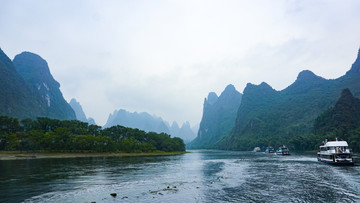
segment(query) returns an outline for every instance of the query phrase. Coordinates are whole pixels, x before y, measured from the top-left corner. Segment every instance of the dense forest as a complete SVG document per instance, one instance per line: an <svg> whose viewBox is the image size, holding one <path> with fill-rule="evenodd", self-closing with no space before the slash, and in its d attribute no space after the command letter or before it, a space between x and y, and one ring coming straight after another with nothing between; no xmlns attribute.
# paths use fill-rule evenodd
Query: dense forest
<svg viewBox="0 0 360 203"><path fill-rule="evenodd" d="M304 151L317 150L322 141L326 139L331 140L336 138L346 140L351 148L356 152L360 152L360 99L353 96L349 89L345 88L342 92L340 97L334 106L327 109L316 118L312 125L311 132L304 134L300 131L296 134L290 137L284 137L279 131L280 126L267 124L268 125L273 127L272 129L268 128L269 132L273 133L273 136L262 136L262 133L255 134L251 137L242 137L238 140L246 150L251 150L254 146L258 146L263 149L270 145L276 147L284 144L294 151ZM261 124L261 122L254 120L252 124L253 126Z"/></svg>
<svg viewBox="0 0 360 203"><path fill-rule="evenodd" d="M307 137L312 131L313 125L318 116L328 109L334 106L342 90L348 88L356 98L360 96L360 49L358 55L351 68L346 74L336 79L326 79L316 75L312 72L308 70L300 72L295 82L283 90L277 91L264 82L259 85L248 84L244 90L241 103L238 109L234 127L228 136L224 136L217 141L216 148L230 150L250 150L259 145L269 145L278 146L289 142L289 140Z"/></svg>
<svg viewBox="0 0 360 203"><path fill-rule="evenodd" d="M103 129L99 126L95 125L90 125L87 123L75 120L59 120L40 117L35 120L29 119L20 120L4 116L0 116L0 151L31 151L62 152L149 152L162 151L166 152L185 151L185 145L182 139L176 137L172 139L169 134L162 133L146 132L138 129L134 129L121 126L115 126Z"/></svg>
<svg viewBox="0 0 360 203"><path fill-rule="evenodd" d="M309 135L303 136L297 136L289 141L295 150L309 150L316 149L321 142L325 139L333 139L337 138L341 139L346 140L352 149L357 152L360 152L360 99L353 96L349 89L344 89L341 94L341 96L334 106L325 111L315 120L314 125L312 131Z"/></svg>

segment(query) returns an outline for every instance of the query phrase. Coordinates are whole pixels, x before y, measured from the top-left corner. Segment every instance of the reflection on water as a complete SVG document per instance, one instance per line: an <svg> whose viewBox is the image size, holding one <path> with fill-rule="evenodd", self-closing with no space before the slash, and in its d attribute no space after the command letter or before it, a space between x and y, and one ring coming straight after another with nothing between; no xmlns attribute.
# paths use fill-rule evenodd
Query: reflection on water
<svg viewBox="0 0 360 203"><path fill-rule="evenodd" d="M336 167L318 163L314 154L299 154L285 157L261 153L245 152L213 151L192 151L192 153L174 156L79 158L0 161L0 202L124 202L266 202L353 202L360 201L360 171L358 166L350 167ZM109 193L117 193L117 197L112 197Z"/></svg>

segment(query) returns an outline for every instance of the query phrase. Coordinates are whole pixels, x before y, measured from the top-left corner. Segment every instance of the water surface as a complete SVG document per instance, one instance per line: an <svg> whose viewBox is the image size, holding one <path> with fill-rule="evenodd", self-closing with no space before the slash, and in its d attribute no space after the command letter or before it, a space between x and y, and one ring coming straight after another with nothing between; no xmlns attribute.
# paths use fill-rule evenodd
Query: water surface
<svg viewBox="0 0 360 203"><path fill-rule="evenodd" d="M0 161L0 202L142 202L261 202L360 202L360 166L342 167L331 166L317 162L315 154L296 154L289 156L280 156L249 152L209 151L191 151L191 153L173 156L123 157L45 159L16 160ZM117 193L117 197L112 197L109 193Z"/></svg>

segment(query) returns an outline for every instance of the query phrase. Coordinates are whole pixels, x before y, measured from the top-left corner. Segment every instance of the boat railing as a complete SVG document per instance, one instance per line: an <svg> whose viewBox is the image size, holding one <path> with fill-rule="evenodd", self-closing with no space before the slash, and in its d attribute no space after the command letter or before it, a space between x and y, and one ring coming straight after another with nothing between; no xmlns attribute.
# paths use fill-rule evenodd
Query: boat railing
<svg viewBox="0 0 360 203"><path fill-rule="evenodd" d="M331 149L326 151L329 153L337 153L335 149Z"/></svg>

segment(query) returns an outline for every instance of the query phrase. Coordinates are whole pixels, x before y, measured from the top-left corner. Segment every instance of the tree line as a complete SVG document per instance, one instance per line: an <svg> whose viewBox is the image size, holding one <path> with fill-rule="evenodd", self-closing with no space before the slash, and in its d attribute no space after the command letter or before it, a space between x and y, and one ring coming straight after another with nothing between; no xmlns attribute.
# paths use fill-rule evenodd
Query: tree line
<svg viewBox="0 0 360 203"><path fill-rule="evenodd" d="M40 117L35 120L30 119L26 119L19 121L18 119L5 116L0 116L0 151L45 151L68 152L152 152L161 151L166 152L185 151L185 145L182 139L177 137L171 138L170 135L163 133L147 132L137 129L133 129L118 125L103 129L99 126L90 124L76 120L62 120L52 119L44 117Z"/></svg>
<svg viewBox="0 0 360 203"><path fill-rule="evenodd" d="M243 128L246 134L239 136L233 136L225 142L220 144L226 145L228 149L245 150L243 151L251 150L255 147L259 147L264 150L267 146L279 147L277 146L285 145L290 148L291 151L307 151L318 150L321 144L325 139L332 140L336 138L346 140L354 152L360 152L360 99L354 97L348 88L347 88L342 91L341 95L336 104L323 112L311 123L312 129L308 132L308 123L299 123L290 127L286 123L289 117L293 120L293 116L281 116L286 114L283 112L276 114L278 119L274 119L264 118L260 119L256 118L250 120L249 124ZM300 111L298 106L294 111ZM297 116L301 116L300 112ZM285 123L284 125L279 124L281 123ZM246 128L252 128L249 130Z"/></svg>
<svg viewBox="0 0 360 203"><path fill-rule="evenodd" d="M351 148L356 152L360 152L360 99L353 96L349 89L344 89L341 94L341 96L333 107L331 107L316 118L312 131L309 135L305 136L297 136L290 140L294 147L298 150L302 150L313 149L319 143L325 139L331 140L336 138L346 140Z"/></svg>

